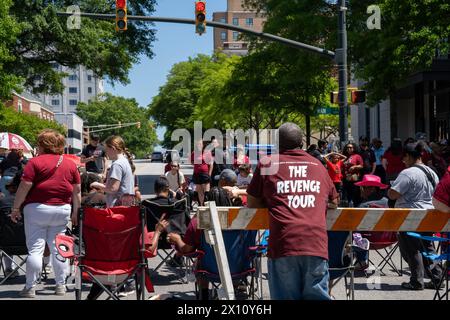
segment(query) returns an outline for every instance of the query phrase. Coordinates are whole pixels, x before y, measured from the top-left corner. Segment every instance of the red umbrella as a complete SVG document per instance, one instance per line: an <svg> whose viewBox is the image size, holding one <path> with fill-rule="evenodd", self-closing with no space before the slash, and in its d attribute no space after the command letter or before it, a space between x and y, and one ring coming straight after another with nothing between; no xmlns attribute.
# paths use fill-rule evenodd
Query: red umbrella
<svg viewBox="0 0 450 320"><path fill-rule="evenodd" d="M33 149L27 141L22 137L16 134L5 132L1 132L0 135L0 148L3 148L11 150L12 149L20 149L24 151L25 152L31 152Z"/></svg>

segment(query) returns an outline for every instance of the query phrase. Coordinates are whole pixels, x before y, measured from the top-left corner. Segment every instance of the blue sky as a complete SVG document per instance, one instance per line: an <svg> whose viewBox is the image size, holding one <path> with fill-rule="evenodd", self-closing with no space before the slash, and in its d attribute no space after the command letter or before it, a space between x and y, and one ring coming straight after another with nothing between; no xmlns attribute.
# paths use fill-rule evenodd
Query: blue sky
<svg viewBox="0 0 450 320"><path fill-rule="evenodd" d="M151 60L146 57L142 58L141 62L133 67L129 75L130 83L125 86L116 83L113 88L109 83L105 83L105 91L110 92L115 95L123 96L129 98L135 98L141 106L147 106L158 93L159 87L165 84L167 76L171 68L175 63L186 60L190 57L201 53L210 55L213 51L213 29L208 27L206 33L201 36L195 34L195 25L187 25L163 23L155 23L156 35L157 40L153 44L154 58ZM184 18L194 19L194 0L159 0L153 16ZM212 13L226 10L226 0L209 0L206 7L207 15L207 20L212 20ZM160 138L163 133L163 129L158 129L158 135Z"/></svg>

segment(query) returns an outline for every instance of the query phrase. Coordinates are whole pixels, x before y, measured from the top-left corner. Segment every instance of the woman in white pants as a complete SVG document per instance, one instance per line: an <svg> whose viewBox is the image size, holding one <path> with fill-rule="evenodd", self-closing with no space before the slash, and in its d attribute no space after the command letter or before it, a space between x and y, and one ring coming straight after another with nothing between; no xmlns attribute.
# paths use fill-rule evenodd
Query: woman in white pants
<svg viewBox="0 0 450 320"><path fill-rule="evenodd" d="M25 167L20 185L16 195L11 216L11 220L16 221L21 218L21 208L23 208L26 242L29 254L26 265L26 284L24 289L20 292L20 296L26 298L34 298L36 282L42 269L42 259L45 248L46 242L51 252L56 284L55 295L64 295L66 291L65 281L68 264L56 258L57 254L55 243L56 234L64 233L69 220L76 221L81 199L80 184L80 175L74 162L63 158L63 153L66 139L59 133L53 130L44 130L38 137L39 156L31 159Z"/></svg>

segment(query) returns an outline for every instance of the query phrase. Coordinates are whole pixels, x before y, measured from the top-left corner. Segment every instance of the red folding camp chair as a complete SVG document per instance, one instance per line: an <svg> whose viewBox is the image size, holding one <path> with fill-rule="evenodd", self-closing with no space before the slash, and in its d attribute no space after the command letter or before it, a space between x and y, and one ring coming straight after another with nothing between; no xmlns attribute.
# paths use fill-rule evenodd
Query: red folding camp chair
<svg viewBox="0 0 450 320"><path fill-rule="evenodd" d="M77 300L81 299L81 291L83 280L98 284L113 300L119 300L118 294L120 290L130 279L134 279L136 285L137 299L145 300L145 288L150 292L154 291L150 279L146 258L152 256L146 249L146 245L150 241L145 224L145 209L135 206L133 207L117 207L101 209L97 208L81 208L79 212L79 239L72 238L62 235L58 236L56 241L59 254L65 258L73 259L76 267L76 281L75 292Z"/></svg>
<svg viewBox="0 0 450 320"><path fill-rule="evenodd" d="M367 238L370 242L369 255L369 264L373 265L380 274L384 276L383 269L388 265L400 276L402 276L402 262L400 257L400 269L397 267L392 258L394 254L398 248L398 241L396 232L362 232L361 234L363 238ZM370 258L370 251L375 251L382 260L377 264L373 262Z"/></svg>

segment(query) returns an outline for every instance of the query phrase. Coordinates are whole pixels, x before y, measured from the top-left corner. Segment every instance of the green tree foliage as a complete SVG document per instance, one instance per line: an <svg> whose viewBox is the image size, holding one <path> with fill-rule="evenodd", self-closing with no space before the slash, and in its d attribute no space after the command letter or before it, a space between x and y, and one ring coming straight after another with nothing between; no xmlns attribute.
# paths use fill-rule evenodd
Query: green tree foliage
<svg viewBox="0 0 450 320"><path fill-rule="evenodd" d="M150 23L129 22L127 31L123 33L115 32L114 25L114 20L96 20L85 18L81 18L81 28L77 30L68 30L67 25L67 17L60 17L56 15L57 11L65 11L68 5L78 5L82 12L114 13L115 0L80 0L76 1L54 0L39 0L35 1L25 0L14 0L9 13L19 22L21 30L10 49L15 61L5 61L2 73L9 74L14 74L25 79L24 86L32 88L35 93L40 92L58 93L64 89L61 80L65 75L56 71L52 67L51 62L55 61L64 66L73 67L81 64L92 70L100 77L107 77L112 81L128 82L128 73L133 64L138 62L141 55L152 57L151 44L154 40L154 32ZM128 1L128 15L149 14L154 11L155 0ZM9 30L3 27L3 31Z"/></svg>
<svg viewBox="0 0 450 320"><path fill-rule="evenodd" d="M18 88L21 81L20 77L8 70L8 65L15 63L16 59L11 49L16 43L16 38L20 30L20 26L14 18L10 14L10 8L12 4L12 0L1 0L0 3L0 97L9 97L13 90Z"/></svg>
<svg viewBox="0 0 450 320"><path fill-rule="evenodd" d="M147 154L153 151L153 148L157 141L156 133L154 129L154 124L148 120L147 109L140 107L135 99L129 99L122 97L118 97L107 93L97 99L92 101L88 104L83 103L79 103L77 107L77 114L85 121L84 126L92 126L104 124L112 124L141 122L140 129L136 126L131 126L98 132L102 140L113 134L119 135L123 138L128 149L138 157L143 157Z"/></svg>
<svg viewBox="0 0 450 320"><path fill-rule="evenodd" d="M244 107L275 112L280 116L278 123L286 119L286 115L292 112L305 114L307 134L307 138L311 135L310 128L311 123L310 119L314 115L315 109L328 104L328 94L333 85L334 62L329 59L301 50L288 47L280 44L253 39L251 54L243 58L240 65L235 68L235 72L232 77L230 92L237 92L248 97L244 102ZM330 39L336 39L336 15L334 6L327 1L311 0L288 1L270 0L254 1L250 0L245 3L251 9L259 10L267 19L263 31L315 46L333 50L336 42Z"/></svg>
<svg viewBox="0 0 450 320"><path fill-rule="evenodd" d="M450 6L449 0L382 0L375 2L381 8L381 30L367 30L366 21L369 16L366 12L368 6L375 3L369 0L359 0L350 2L349 19L349 44L350 54L356 76L367 81L368 99L370 104L373 105L389 96L404 83L407 77L416 72L424 70L430 66L438 51L446 55L450 50Z"/></svg>
<svg viewBox="0 0 450 320"><path fill-rule="evenodd" d="M177 128L193 129L193 120L191 116L198 101L202 84L210 69L214 68L214 61L213 57L205 55L199 55L194 58L190 58L189 60L175 64L168 75L166 84L159 89L159 94L153 98L148 110L148 115L154 119L159 125L167 128L163 143L164 146L171 146L170 140L171 134Z"/></svg>
<svg viewBox="0 0 450 320"><path fill-rule="evenodd" d="M65 135L67 134L66 129L61 125L53 121L41 119L34 115L22 113L17 112L11 108L5 106L0 103L0 132L9 132L17 134L21 136L28 142L33 146L36 146L37 137L40 132L45 129L54 129L60 132Z"/></svg>

